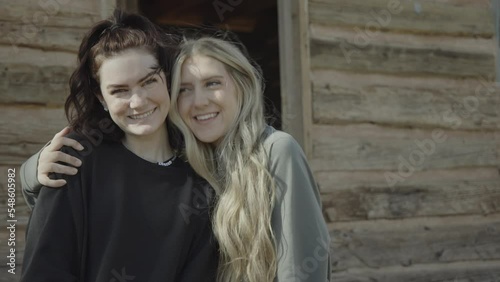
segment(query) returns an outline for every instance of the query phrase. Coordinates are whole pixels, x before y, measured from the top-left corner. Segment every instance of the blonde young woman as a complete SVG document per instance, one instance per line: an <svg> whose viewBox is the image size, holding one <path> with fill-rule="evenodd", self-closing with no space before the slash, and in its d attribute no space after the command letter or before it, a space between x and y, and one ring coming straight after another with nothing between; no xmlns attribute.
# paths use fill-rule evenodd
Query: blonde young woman
<svg viewBox="0 0 500 282"><path fill-rule="evenodd" d="M301 148L291 136L266 125L264 117L262 96L263 88L261 75L251 62L234 44L214 38L203 38L194 40L184 40L173 70L171 107L169 116L174 124L181 129L185 140L184 155L196 172L210 183L217 193L216 203L211 216L213 227L220 249L218 281L249 281L253 282L274 281L306 281L323 282L329 280L329 235L322 214L318 190ZM39 163L40 166L49 167L57 158ZM50 169L43 172L37 178L43 181L50 181L45 176ZM32 169L26 176L27 179L37 179ZM36 167L36 155L31 160L31 166ZM62 133L56 139L63 140Z"/></svg>

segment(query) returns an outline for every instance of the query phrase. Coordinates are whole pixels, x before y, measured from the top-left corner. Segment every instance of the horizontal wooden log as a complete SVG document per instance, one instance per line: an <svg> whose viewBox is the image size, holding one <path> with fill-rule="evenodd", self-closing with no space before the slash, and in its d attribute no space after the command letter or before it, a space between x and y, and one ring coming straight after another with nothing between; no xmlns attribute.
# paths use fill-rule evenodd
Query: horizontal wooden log
<svg viewBox="0 0 500 282"><path fill-rule="evenodd" d="M372 72L386 74L432 76L475 77L479 76L488 77L495 73L495 52L493 39L467 39L451 37L447 38L439 37L430 37L415 35L381 33L371 37L361 34L336 28L328 28L317 26L311 26L311 41L310 49L312 69L330 69L357 72Z"/></svg>
<svg viewBox="0 0 500 282"><path fill-rule="evenodd" d="M60 27L53 27L49 26L43 27L35 27L31 30L27 30L23 25L13 25L9 28L10 32L0 38L0 45L11 47L15 52L21 55L19 52L19 47L26 47L48 51L54 51L52 50L71 52L75 54L75 59L79 47L84 36L88 31L90 27L82 28ZM0 26L8 26L8 24L0 22Z"/></svg>
<svg viewBox="0 0 500 282"><path fill-rule="evenodd" d="M405 181L390 187L387 182L384 172L337 172L327 171L315 173L322 193L323 206L329 222L374 219L389 219L430 216L470 215L474 214L481 215L500 213L500 178L496 167L487 168L444 170L436 170L417 172Z"/></svg>
<svg viewBox="0 0 500 282"><path fill-rule="evenodd" d="M3 24L7 24L7 28L1 28L5 33L9 33L9 28L15 25L25 25L27 29L33 26L41 28L48 26L55 27L53 26L72 28L88 28L101 19L100 10L100 1L84 1L62 0L28 0L18 1L0 0L0 5L2 8L0 11L0 18Z"/></svg>
<svg viewBox="0 0 500 282"><path fill-rule="evenodd" d="M63 109L59 107L55 108L32 106L0 106L0 112L2 112L2 118L0 121L0 164L10 165L21 164L31 155L37 151L67 124Z"/></svg>
<svg viewBox="0 0 500 282"><path fill-rule="evenodd" d="M365 268L357 269L352 269L341 272L333 273L332 281L341 282L399 282L403 281L420 282L460 282L499 282L498 277L500 277L500 261L489 261L473 262L464 262L440 264L420 265L413 265L409 267L389 267L378 269L369 269Z"/></svg>
<svg viewBox="0 0 500 282"><path fill-rule="evenodd" d="M77 60L77 56L74 52L52 51L44 51L31 48L26 48L20 47L17 54L14 49L8 46L0 45L0 59L3 64L8 67L7 63L8 64L32 65L38 67L61 66L75 68Z"/></svg>
<svg viewBox="0 0 500 282"><path fill-rule="evenodd" d="M0 103L4 104L15 103L62 105L69 92L69 79L76 66L76 54L64 52L45 52L28 48L19 48L18 55L16 55L14 50L6 46L0 46L0 79L0 91L3 93L0 96Z"/></svg>
<svg viewBox="0 0 500 282"><path fill-rule="evenodd" d="M316 179L319 183L320 192L325 195L340 190L358 189L363 187L382 188L389 186L383 171L334 171L322 170L314 173ZM409 185L419 185L419 183L436 182L448 182L459 179L465 181L472 181L480 179L486 180L489 179L493 180L498 176L498 172L495 167L480 167L476 168L435 169L428 171L416 171L413 175L406 177L402 184ZM396 187L401 184L396 184ZM461 176L457 178L458 174Z"/></svg>
<svg viewBox="0 0 500 282"><path fill-rule="evenodd" d="M426 218L399 220L377 220L358 222L339 222L329 225L332 239L331 248L332 265L334 271L341 271L353 268L376 268L394 266L410 266L416 264L432 264L468 261L500 260L500 214L496 214L485 217L481 216L469 216L434 218Z"/></svg>
<svg viewBox="0 0 500 282"><path fill-rule="evenodd" d="M40 150L47 142L51 140L53 136L56 132L55 132L50 136L45 136L45 144L40 140L41 143L23 143L12 145L5 144L0 144L0 163L6 165L19 165L25 162L27 159L29 157Z"/></svg>
<svg viewBox="0 0 500 282"><path fill-rule="evenodd" d="M313 91L313 118L315 123L322 124L357 123L367 123L384 124L400 126L435 127L459 129L482 130L487 129L496 130L500 125L500 87L487 78L479 77L464 81L449 79L409 77L399 77L371 74L359 74L334 71L319 71L312 71Z"/></svg>
<svg viewBox="0 0 500 282"><path fill-rule="evenodd" d="M460 0L442 1L424 0L420 1L386 0L373 0L369 1L357 0L310 0L309 5L309 14L310 22L321 25L357 27L363 30L367 28L373 29L378 28L404 33L446 34L468 36L475 36L492 37L494 33L494 22L491 4L489 0L468 1Z"/></svg>
<svg viewBox="0 0 500 282"><path fill-rule="evenodd" d="M342 125L336 126L314 125L311 130L311 137L313 146L311 164L313 171L356 170L367 170L396 171L398 176L403 180L412 175L415 171L453 168L495 166L499 166L498 145L494 132L478 132L456 131L436 129L432 130L414 129L402 129L365 124L360 125Z"/></svg>

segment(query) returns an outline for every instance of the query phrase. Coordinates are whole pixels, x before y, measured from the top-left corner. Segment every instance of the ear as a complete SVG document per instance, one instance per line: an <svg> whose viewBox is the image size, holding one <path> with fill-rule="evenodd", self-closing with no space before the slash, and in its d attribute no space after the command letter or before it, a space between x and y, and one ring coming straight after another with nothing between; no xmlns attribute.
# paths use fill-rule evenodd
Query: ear
<svg viewBox="0 0 500 282"><path fill-rule="evenodd" d="M95 93L95 95L98 99L101 104L105 104L105 101L101 93Z"/></svg>
<svg viewBox="0 0 500 282"><path fill-rule="evenodd" d="M105 111L108 111L108 108L106 103L102 95L100 94L96 94L96 95L99 100Z"/></svg>

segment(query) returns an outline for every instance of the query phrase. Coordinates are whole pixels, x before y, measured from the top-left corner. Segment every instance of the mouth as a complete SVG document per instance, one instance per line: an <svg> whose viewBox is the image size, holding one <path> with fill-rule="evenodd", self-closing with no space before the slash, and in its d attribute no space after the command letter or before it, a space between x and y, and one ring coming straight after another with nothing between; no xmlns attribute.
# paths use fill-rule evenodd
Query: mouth
<svg viewBox="0 0 500 282"><path fill-rule="evenodd" d="M147 112L140 114L136 115L132 115L128 116L130 118L136 120L145 118L153 114L154 112L157 108L155 108Z"/></svg>
<svg viewBox="0 0 500 282"><path fill-rule="evenodd" d="M219 112L216 112L212 113L200 115L195 116L194 119L198 121L206 121L211 120L218 116Z"/></svg>

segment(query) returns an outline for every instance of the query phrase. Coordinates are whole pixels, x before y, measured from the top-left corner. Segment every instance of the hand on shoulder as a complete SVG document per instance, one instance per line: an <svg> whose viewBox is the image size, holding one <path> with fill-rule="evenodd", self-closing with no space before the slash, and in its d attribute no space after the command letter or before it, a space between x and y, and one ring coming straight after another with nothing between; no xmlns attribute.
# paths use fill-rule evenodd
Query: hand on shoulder
<svg viewBox="0 0 500 282"><path fill-rule="evenodd" d="M81 166L81 160L75 157L61 151L62 146L70 147L78 151L80 151L84 149L80 143L74 139L67 137L67 136L71 131L70 127L66 127L56 134L48 145L42 150L38 161L37 178L42 185L55 188L64 186L67 182L63 179L54 180L49 178L49 174L53 173L57 173L69 175L74 175L78 172L77 167Z"/></svg>

